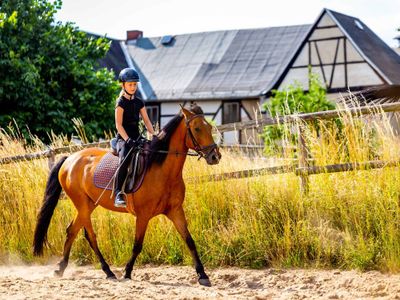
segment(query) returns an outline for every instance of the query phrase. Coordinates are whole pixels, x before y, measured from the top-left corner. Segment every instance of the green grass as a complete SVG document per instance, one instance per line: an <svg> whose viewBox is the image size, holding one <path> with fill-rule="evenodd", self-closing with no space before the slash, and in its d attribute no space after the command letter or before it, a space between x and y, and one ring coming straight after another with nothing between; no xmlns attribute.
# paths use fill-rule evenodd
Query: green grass
<svg viewBox="0 0 400 300"><path fill-rule="evenodd" d="M213 182L194 181L187 185L186 199L184 205L192 234L205 266L235 266L257 268L268 266L281 267L307 267L376 270L395 272L400 270L400 173L399 166L381 169L314 175L310 176L310 192L306 195L301 195L299 179L295 174L270 175ZM44 262L53 256L61 256L66 229L74 215L74 208L68 199L62 198L57 207L49 229L49 247L45 250L45 258L33 258L31 248L36 215L40 206L48 173L47 160L38 160L0 166L0 259L5 262L16 256L27 262ZM398 138L392 134L385 119L380 122L367 122L344 115L341 119L343 125L342 130L325 122L319 122L319 130L303 124L306 135L306 141L316 165L320 165L376 159L393 160L399 158L400 150ZM134 216L115 213L99 208L93 214L93 222L100 248L107 261L115 265L124 265L131 254L134 235ZM143 250L138 259L138 264L148 263L161 264L191 264L190 254L170 222L162 215L151 220L146 236ZM273 160L248 159L234 153L224 152L222 162L216 166L208 166L205 162L189 157L184 169L185 178L260 167L292 160L297 158L292 146L286 151L276 154ZM39 140L34 146L26 147L23 141L9 135L1 134L0 156L7 156L37 151L44 149ZM72 247L72 258L81 263L98 262L81 232ZM65 139L54 138L54 147L66 143Z"/></svg>

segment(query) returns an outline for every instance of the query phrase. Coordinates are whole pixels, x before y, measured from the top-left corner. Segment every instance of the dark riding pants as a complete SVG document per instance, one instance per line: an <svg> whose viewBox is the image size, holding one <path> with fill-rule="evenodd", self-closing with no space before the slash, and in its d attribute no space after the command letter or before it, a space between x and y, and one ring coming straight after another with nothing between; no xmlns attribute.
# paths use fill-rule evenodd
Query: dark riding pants
<svg viewBox="0 0 400 300"><path fill-rule="evenodd" d="M124 192L126 191L122 191L122 187L125 180L127 176L128 167L132 157L134 150L130 151L131 149L126 143L123 139L118 139L117 142L117 149L119 157L119 168L116 175L115 180L115 191L117 195L120 192Z"/></svg>

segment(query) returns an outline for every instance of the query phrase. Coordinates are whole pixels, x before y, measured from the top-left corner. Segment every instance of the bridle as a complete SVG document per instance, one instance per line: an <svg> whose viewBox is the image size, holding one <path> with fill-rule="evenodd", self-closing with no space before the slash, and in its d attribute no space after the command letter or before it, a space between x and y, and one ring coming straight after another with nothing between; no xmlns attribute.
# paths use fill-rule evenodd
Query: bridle
<svg viewBox="0 0 400 300"><path fill-rule="evenodd" d="M202 114L196 114L198 115L194 115L184 121L187 129L187 133L185 136L185 144L187 148L190 148L187 143L188 138L190 138L192 143L194 147L195 153L185 151L185 152L172 151L168 150L160 150L140 149L141 151L157 153L173 154L178 155L199 156L198 160L199 159L203 158L207 159L211 153L217 149L218 148L217 144L213 143L209 145L205 146L202 147L198 142L193 134L191 129L190 126L190 122L194 119L200 117L204 117L204 115ZM204 119L205 122L209 123Z"/></svg>
<svg viewBox="0 0 400 300"><path fill-rule="evenodd" d="M203 114L196 114L185 120L185 124L187 129L186 141L185 141L186 146L189 148L186 142L189 137L194 146L194 149L199 156L199 159L203 157L203 158L207 159L210 154L215 150L218 148L217 144L213 143L209 145L205 146L201 146L198 142L193 134L191 129L190 126L190 122L197 118L201 117L205 118ZM203 120L208 123L205 119Z"/></svg>

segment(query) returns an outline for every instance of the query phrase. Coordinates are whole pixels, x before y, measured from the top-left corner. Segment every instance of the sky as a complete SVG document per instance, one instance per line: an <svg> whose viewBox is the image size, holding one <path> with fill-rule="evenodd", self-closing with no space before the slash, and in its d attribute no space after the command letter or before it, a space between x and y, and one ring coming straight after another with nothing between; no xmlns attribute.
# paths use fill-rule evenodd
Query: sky
<svg viewBox="0 0 400 300"><path fill-rule="evenodd" d="M400 35L397 30L400 26L400 0L259 0L120 0L63 0L62 8L56 15L56 21L75 23L81 30L118 39L126 39L126 30L142 30L145 37L151 37L210 31L255 28L307 24L313 24L325 7L329 9L358 18L364 23L391 47L395 47L399 45L393 38Z"/></svg>

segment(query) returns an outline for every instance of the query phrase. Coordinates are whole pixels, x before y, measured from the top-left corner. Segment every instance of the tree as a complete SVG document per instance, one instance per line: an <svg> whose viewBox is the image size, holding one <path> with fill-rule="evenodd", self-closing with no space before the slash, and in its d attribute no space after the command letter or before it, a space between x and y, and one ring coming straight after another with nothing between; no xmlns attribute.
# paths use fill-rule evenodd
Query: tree
<svg viewBox="0 0 400 300"><path fill-rule="evenodd" d="M271 99L265 103L263 108L270 113L272 117L287 115L295 113L306 113L334 109L335 105L326 99L326 88L321 84L317 75L310 72L309 77L309 88L308 92L305 92L303 87L298 83L289 86L283 90L273 90ZM292 134L287 126L279 125L274 126L266 126L262 135L266 148L267 153L276 151L279 146L276 142L280 140L284 136L288 136Z"/></svg>
<svg viewBox="0 0 400 300"><path fill-rule="evenodd" d="M85 126L86 133L92 137L104 136L104 131L113 128L114 119L113 114L114 100L117 93L117 86L112 72L98 67L97 61L105 56L109 48L109 41L104 38L95 38L80 31L71 23L63 24L55 23L54 16L62 4L61 0L50 3L45 0L1 0L0 5L0 79L0 127L6 128L15 120L26 138L30 132L45 140L49 140L49 132L70 134L74 132L72 118L81 118Z"/></svg>

